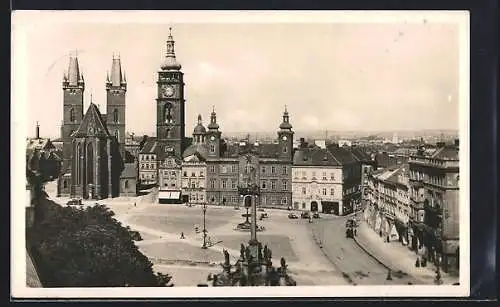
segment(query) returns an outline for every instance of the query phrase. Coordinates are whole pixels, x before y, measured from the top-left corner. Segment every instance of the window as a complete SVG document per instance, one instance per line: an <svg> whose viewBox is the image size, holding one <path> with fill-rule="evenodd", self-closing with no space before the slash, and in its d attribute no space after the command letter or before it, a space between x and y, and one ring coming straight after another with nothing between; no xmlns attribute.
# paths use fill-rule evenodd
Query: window
<svg viewBox="0 0 500 307"><path fill-rule="evenodd" d="M302 194L304 194L305 196L306 192L306 188L304 187L302 187Z"/></svg>
<svg viewBox="0 0 500 307"><path fill-rule="evenodd" d="M226 180L222 180L222 189L226 189Z"/></svg>
<svg viewBox="0 0 500 307"><path fill-rule="evenodd" d="M63 180L63 188L67 188L67 181L65 180Z"/></svg>
<svg viewBox="0 0 500 307"><path fill-rule="evenodd" d="M261 181L261 187L262 189L266 189L266 181Z"/></svg>
<svg viewBox="0 0 500 307"><path fill-rule="evenodd" d="M119 131L117 130L116 129L114 134L116 139L119 140Z"/></svg>
<svg viewBox="0 0 500 307"><path fill-rule="evenodd" d="M215 187L215 179L211 179L210 184L210 186L213 190Z"/></svg>
<svg viewBox="0 0 500 307"><path fill-rule="evenodd" d="M272 190L276 189L276 181L272 180L274 181L271 181L271 188Z"/></svg>
<svg viewBox="0 0 500 307"><path fill-rule="evenodd" d="M236 165L232 165L231 168L231 172L235 173L236 171Z"/></svg>
<svg viewBox="0 0 500 307"><path fill-rule="evenodd" d="M210 144L210 152L213 153L215 152L215 145L214 144Z"/></svg>
<svg viewBox="0 0 500 307"><path fill-rule="evenodd" d="M225 165L221 165L221 173L226 173L227 171L227 169Z"/></svg>
<svg viewBox="0 0 500 307"><path fill-rule="evenodd" d="M211 165L210 168L210 170L213 174L215 171L215 165Z"/></svg>
<svg viewBox="0 0 500 307"><path fill-rule="evenodd" d="M116 123L119 121L118 112L119 111L115 108L113 111L113 121Z"/></svg>
<svg viewBox="0 0 500 307"><path fill-rule="evenodd" d="M174 183L172 183L171 186L174 187L177 185Z"/></svg>
<svg viewBox="0 0 500 307"><path fill-rule="evenodd" d="M165 182L164 185L166 187L168 187L168 183Z"/></svg>
<svg viewBox="0 0 500 307"><path fill-rule="evenodd" d="M73 108L71 108L70 111L70 122L74 122L76 120L75 116L75 112Z"/></svg>
<svg viewBox="0 0 500 307"><path fill-rule="evenodd" d="M204 172L202 171L200 171L200 175L198 176L203 177L204 176Z"/></svg>
<svg viewBox="0 0 500 307"><path fill-rule="evenodd" d="M285 179L282 183L283 190L287 190L287 182Z"/></svg>
<svg viewBox="0 0 500 307"><path fill-rule="evenodd" d="M285 145L283 148L283 152L286 153L287 152L287 148Z"/></svg>
<svg viewBox="0 0 500 307"><path fill-rule="evenodd" d="M173 171L171 172L171 176L176 177L176 173L177 172Z"/></svg>
<svg viewBox="0 0 500 307"><path fill-rule="evenodd" d="M302 173L302 178L305 179L306 177L306 173L304 170Z"/></svg>
<svg viewBox="0 0 500 307"><path fill-rule="evenodd" d="M149 161L149 156L147 154L145 157L146 162L147 161Z"/></svg>
<svg viewBox="0 0 500 307"><path fill-rule="evenodd" d="M334 181L335 179L334 173L331 173L331 180Z"/></svg>
<svg viewBox="0 0 500 307"><path fill-rule="evenodd" d="M285 196L282 200L282 204L285 205L287 204L287 199Z"/></svg>
<svg viewBox="0 0 500 307"><path fill-rule="evenodd" d="M203 194L200 194L199 196L199 200L202 201L204 200Z"/></svg>
<svg viewBox="0 0 500 307"><path fill-rule="evenodd" d="M187 171L184 171L183 174L184 177L187 177Z"/></svg>
<svg viewBox="0 0 500 307"><path fill-rule="evenodd" d="M302 203L302 209L305 209L306 208L306 204L304 203Z"/></svg>
<svg viewBox="0 0 500 307"><path fill-rule="evenodd" d="M231 181L231 185L232 189L236 189L236 184L237 186L236 181Z"/></svg>
<svg viewBox="0 0 500 307"><path fill-rule="evenodd" d="M335 195L334 194L334 188L331 188L330 193L331 196Z"/></svg>
<svg viewBox="0 0 500 307"><path fill-rule="evenodd" d="M312 172L312 179L316 179L316 172Z"/></svg>
<svg viewBox="0 0 500 307"><path fill-rule="evenodd" d="M196 177L196 176L195 172L192 172L191 175L191 177Z"/></svg>
<svg viewBox="0 0 500 307"><path fill-rule="evenodd" d="M295 172L294 173L294 178L297 179L299 175L297 171Z"/></svg>
<svg viewBox="0 0 500 307"><path fill-rule="evenodd" d="M327 195L327 191L326 188L323 188L322 190L322 194L325 195Z"/></svg>
<svg viewBox="0 0 500 307"><path fill-rule="evenodd" d="M194 189L196 188L195 182L191 182L191 188Z"/></svg>
<svg viewBox="0 0 500 307"><path fill-rule="evenodd" d="M287 175L287 166L283 166L283 167L282 171L283 175Z"/></svg>
<svg viewBox="0 0 500 307"><path fill-rule="evenodd" d="M275 172L275 166L271 166L271 173L274 174Z"/></svg>
<svg viewBox="0 0 500 307"><path fill-rule="evenodd" d="M265 166L262 166L261 171L261 173L265 173L266 171L266 170Z"/></svg>
<svg viewBox="0 0 500 307"><path fill-rule="evenodd" d="M327 180L327 176L326 172L323 172L322 176L323 175L322 177L324 177L321 179L326 180Z"/></svg>

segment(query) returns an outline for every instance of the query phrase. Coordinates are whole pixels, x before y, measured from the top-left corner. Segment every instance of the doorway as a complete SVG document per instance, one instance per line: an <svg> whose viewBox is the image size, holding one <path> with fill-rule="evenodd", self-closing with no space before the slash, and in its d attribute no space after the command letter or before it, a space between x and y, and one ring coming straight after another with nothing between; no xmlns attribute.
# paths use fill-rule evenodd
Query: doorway
<svg viewBox="0 0 500 307"><path fill-rule="evenodd" d="M317 212L318 210L318 203L316 201L312 201L311 204L311 212Z"/></svg>

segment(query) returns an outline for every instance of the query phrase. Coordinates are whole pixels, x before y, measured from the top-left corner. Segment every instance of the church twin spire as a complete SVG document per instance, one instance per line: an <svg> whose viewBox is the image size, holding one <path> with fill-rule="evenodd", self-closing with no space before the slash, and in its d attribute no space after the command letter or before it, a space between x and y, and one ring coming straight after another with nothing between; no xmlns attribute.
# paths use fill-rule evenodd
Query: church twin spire
<svg viewBox="0 0 500 307"><path fill-rule="evenodd" d="M79 86L83 86L84 85L84 81L83 74L82 75L79 68L78 57L76 51L74 53L70 54L68 70L67 71L63 76L63 83L68 86L72 86L74 87Z"/></svg>
<svg viewBox="0 0 500 307"><path fill-rule="evenodd" d="M120 56L121 55L113 53L112 61L111 74L111 75L107 71L106 82L108 86L119 87L126 84L126 80L125 71L122 70Z"/></svg>

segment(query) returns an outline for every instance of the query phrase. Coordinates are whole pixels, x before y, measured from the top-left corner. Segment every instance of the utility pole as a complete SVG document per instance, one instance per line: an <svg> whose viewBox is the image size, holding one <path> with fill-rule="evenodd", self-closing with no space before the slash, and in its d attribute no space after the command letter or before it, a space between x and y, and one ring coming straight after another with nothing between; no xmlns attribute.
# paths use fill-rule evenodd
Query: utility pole
<svg viewBox="0 0 500 307"><path fill-rule="evenodd" d="M206 211L207 207L206 203L203 203L202 207L203 217L203 244L201 248L203 249L207 249L206 242L207 233L206 226Z"/></svg>

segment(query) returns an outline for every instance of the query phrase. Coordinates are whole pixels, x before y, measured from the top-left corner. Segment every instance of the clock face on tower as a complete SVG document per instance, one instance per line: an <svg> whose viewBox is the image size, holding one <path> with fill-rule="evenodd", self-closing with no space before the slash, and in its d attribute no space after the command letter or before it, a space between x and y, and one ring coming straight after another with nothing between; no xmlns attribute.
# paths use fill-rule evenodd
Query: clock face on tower
<svg viewBox="0 0 500 307"><path fill-rule="evenodd" d="M287 139L286 135L285 137L284 135L282 138L283 141L286 141Z"/></svg>
<svg viewBox="0 0 500 307"><path fill-rule="evenodd" d="M174 88L171 86L169 85L165 87L162 87L162 93L164 97L172 97L174 94Z"/></svg>
<svg viewBox="0 0 500 307"><path fill-rule="evenodd" d="M211 135L210 140L214 141L216 139L214 138L216 137L212 136Z"/></svg>

